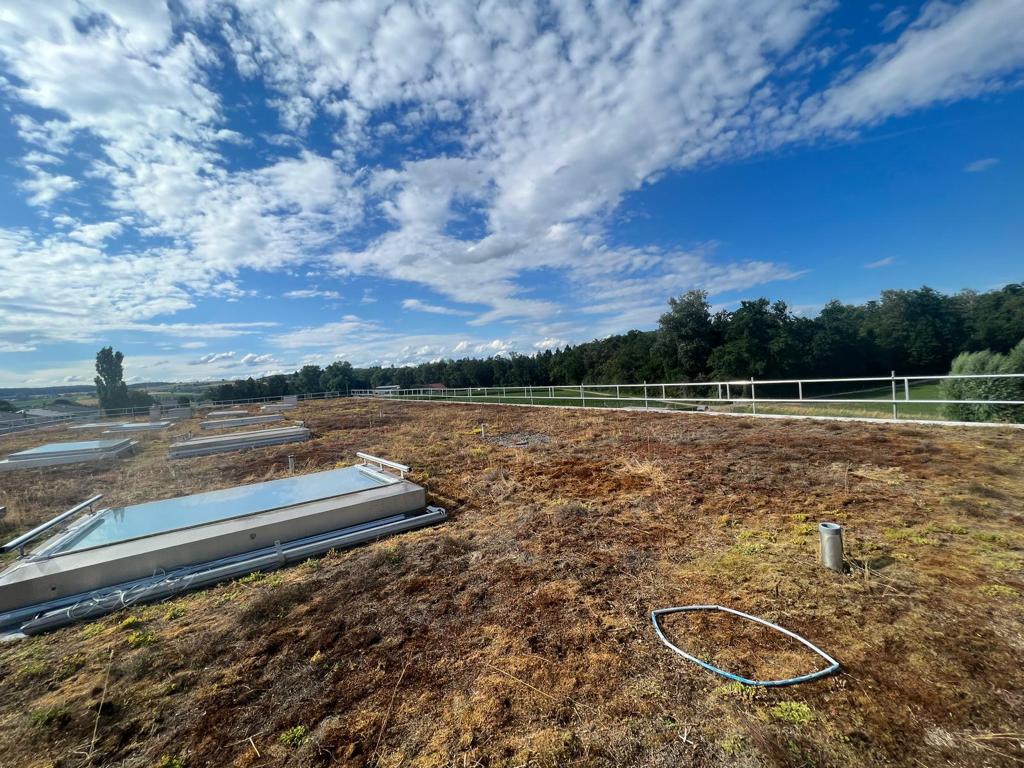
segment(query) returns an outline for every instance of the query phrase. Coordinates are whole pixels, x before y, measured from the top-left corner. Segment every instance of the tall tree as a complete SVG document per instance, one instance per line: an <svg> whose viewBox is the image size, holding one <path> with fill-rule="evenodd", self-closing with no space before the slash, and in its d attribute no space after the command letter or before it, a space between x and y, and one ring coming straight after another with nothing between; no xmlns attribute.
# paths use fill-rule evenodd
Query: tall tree
<svg viewBox="0 0 1024 768"><path fill-rule="evenodd" d="M994 352L1006 353L1024 337L1024 284L1012 283L997 290L981 293L966 291L952 298L958 303L965 318L969 336L968 345L971 350L990 350Z"/></svg>
<svg viewBox="0 0 1024 768"><path fill-rule="evenodd" d="M114 352L111 346L103 348L97 352L95 366L97 374L94 381L100 406L103 410L126 408L130 403L127 387L123 379L123 365L124 355L121 351Z"/></svg>
<svg viewBox="0 0 1024 768"><path fill-rule="evenodd" d="M865 323L865 333L878 347L878 362L884 370L896 370L907 373L930 373L946 370L954 357L965 346L964 319L957 311L957 303L946 296L926 286L916 290L887 290L882 292L880 301L868 302Z"/></svg>
<svg viewBox="0 0 1024 768"><path fill-rule="evenodd" d="M799 373L803 356L802 341L808 326L794 318L783 300L772 303L766 298L743 302L735 312L719 312L714 322L721 328L722 342L708 357L715 378L756 377L772 377Z"/></svg>
<svg viewBox="0 0 1024 768"><path fill-rule="evenodd" d="M344 361L338 361L330 364L324 369L320 379L320 387L322 391L329 392L347 392L353 388L354 378L353 368L350 362Z"/></svg>
<svg viewBox="0 0 1024 768"><path fill-rule="evenodd" d="M814 321L813 334L808 352L813 375L822 377L879 375L886 372L876 366L877 354L871 340L862 334L866 310L861 306L847 305L837 301L828 302Z"/></svg>
<svg viewBox="0 0 1024 768"><path fill-rule="evenodd" d="M680 377L685 380L692 381L706 377L708 370L708 359L717 342L707 291L692 290L677 298L669 298L669 311L660 317L657 343L654 352L661 360L665 375L670 378Z"/></svg>
<svg viewBox="0 0 1024 768"><path fill-rule="evenodd" d="M294 375L293 386L297 394L310 394L319 392L322 373L320 366L316 365L305 365Z"/></svg>

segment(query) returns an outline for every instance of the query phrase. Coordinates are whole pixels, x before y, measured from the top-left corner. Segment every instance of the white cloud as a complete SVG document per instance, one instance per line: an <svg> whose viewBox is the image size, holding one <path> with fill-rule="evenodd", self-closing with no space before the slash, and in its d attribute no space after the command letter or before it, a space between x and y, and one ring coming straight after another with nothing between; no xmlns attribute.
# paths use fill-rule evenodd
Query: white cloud
<svg viewBox="0 0 1024 768"><path fill-rule="evenodd" d="M999 163L999 159L994 157L987 157L970 162L964 167L964 171L968 173L978 173L983 172L995 166Z"/></svg>
<svg viewBox="0 0 1024 768"><path fill-rule="evenodd" d="M375 330L376 326L352 316L347 316L340 321L328 323L322 325L303 328L273 336L270 340L274 345L283 349L299 349L313 347L340 346L344 344L354 336L358 338L364 338L367 332Z"/></svg>
<svg viewBox="0 0 1024 768"><path fill-rule="evenodd" d="M474 348L474 353L499 356L513 349L514 345L507 341L499 339L494 339L493 341L476 345Z"/></svg>
<svg viewBox="0 0 1024 768"><path fill-rule="evenodd" d="M884 258L864 264L865 269L875 269L890 266L894 263L894 257L884 257Z"/></svg>
<svg viewBox="0 0 1024 768"><path fill-rule="evenodd" d="M34 206L43 206L52 202L60 195L77 187L79 183L69 176L49 173L36 166L30 166L33 177L20 182L19 186L28 193L27 201Z"/></svg>
<svg viewBox="0 0 1024 768"><path fill-rule="evenodd" d="M909 20L910 15L906 8L901 6L893 9L885 16L880 25L884 32L892 32L904 24Z"/></svg>
<svg viewBox="0 0 1024 768"><path fill-rule="evenodd" d="M117 222L103 222L101 223L91 224L82 226L69 234L71 238L87 245L95 246L101 244L106 240L119 234L122 230L122 225Z"/></svg>
<svg viewBox="0 0 1024 768"><path fill-rule="evenodd" d="M341 295L336 291L331 290L309 289L300 289L287 292L283 294L283 298L295 299L318 298L323 298L335 300L341 299Z"/></svg>
<svg viewBox="0 0 1024 768"><path fill-rule="evenodd" d="M939 0L933 0L924 6L919 16L892 45L883 48L865 70L856 73L847 81L828 90L821 101L809 100L803 110L811 128L830 129L870 124L935 103L976 96L1006 86L1009 78L1024 64L1024 4L1017 0L978 0L955 7Z"/></svg>
<svg viewBox="0 0 1024 768"><path fill-rule="evenodd" d="M416 299L410 298L403 300L402 305L403 309L443 315L460 316L467 316L473 313L444 306L426 303Z"/></svg>
<svg viewBox="0 0 1024 768"><path fill-rule="evenodd" d="M25 344L13 342L7 342L0 339L0 352L7 353L13 353L32 352L36 351L37 347L31 344Z"/></svg>
<svg viewBox="0 0 1024 768"><path fill-rule="evenodd" d="M317 275L399 280L455 302L484 308L469 326L516 321L505 343L530 350L537 339L565 339L652 322L667 296L695 286L721 294L800 276L771 254L756 261L727 260L713 249L612 245L609 218L623 198L662 176L825 136L842 137L912 110L1013 86L1024 63L1024 5L1018 0L926 3L913 20L892 11L881 24L898 38L854 52L821 41L833 3L828 0L739 0L498 6L422 0L377 4L226 2L136 5L110 0L58 0L7 5L0 31L5 103L23 143L19 187L30 205L71 210L51 218L60 230L0 229L0 343L19 349L56 341L90 341L119 330L211 339L265 333L274 348L347 347L372 356L373 342L392 344L380 359L409 359L466 343L490 353L487 339L423 339L408 350L367 321L345 319L294 330L256 324L166 322L208 299L245 300L249 272L315 269ZM263 135L239 135L235 120L250 95L216 91L224 55L281 116ZM405 309L460 316L464 311L411 299ZM316 286L284 294L290 298L338 298ZM530 274L550 282L542 297L531 291ZM312 149L314 128L336 144ZM591 322L564 325L581 307ZM234 153L242 144L252 148L242 163ZM207 35L221 29L228 49ZM397 153L380 154L384 136Z"/></svg>
<svg viewBox="0 0 1024 768"><path fill-rule="evenodd" d="M232 351L225 351L227 352L211 353L204 355L190 363L193 365L206 365L231 359L235 357L235 353Z"/></svg>
<svg viewBox="0 0 1024 768"><path fill-rule="evenodd" d="M534 343L533 348L540 351L562 348L570 344L566 340L553 337L547 337Z"/></svg>
<svg viewBox="0 0 1024 768"><path fill-rule="evenodd" d="M269 365L276 362L272 354L262 354L248 353L240 358L240 364L249 366L258 365Z"/></svg>

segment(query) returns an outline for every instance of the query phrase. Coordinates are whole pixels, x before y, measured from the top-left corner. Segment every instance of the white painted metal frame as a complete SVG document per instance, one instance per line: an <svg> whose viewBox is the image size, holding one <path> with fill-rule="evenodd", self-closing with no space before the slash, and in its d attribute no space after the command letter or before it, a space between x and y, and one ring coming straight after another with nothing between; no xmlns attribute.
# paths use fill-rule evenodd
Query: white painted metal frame
<svg viewBox="0 0 1024 768"><path fill-rule="evenodd" d="M358 458L362 459L364 464L373 464L378 466L382 472L386 468L392 469L399 472L401 478L404 478L406 473L410 471L410 467L402 464L361 452L357 452L356 455Z"/></svg>
<svg viewBox="0 0 1024 768"><path fill-rule="evenodd" d="M899 406L940 404L1024 406L1024 400L966 399L911 399L912 383L960 380L1022 379L1024 374L953 374L933 376L898 376L894 373L887 377L852 377L825 379L780 379L628 384L593 384L558 386L523 386L469 387L436 389L416 388L381 392L374 390L352 390L352 396L390 399L433 399L486 402L490 399L519 399L532 404L577 402L584 407L610 401L640 405L646 409L660 404L707 405L749 405L755 415L759 404L808 405L892 405L893 420L899 420ZM854 398L826 395L809 397L805 395L805 384L840 384L844 383L876 384L872 389L891 389L890 397ZM788 385L796 387L797 397L774 397L758 394L757 387Z"/></svg>

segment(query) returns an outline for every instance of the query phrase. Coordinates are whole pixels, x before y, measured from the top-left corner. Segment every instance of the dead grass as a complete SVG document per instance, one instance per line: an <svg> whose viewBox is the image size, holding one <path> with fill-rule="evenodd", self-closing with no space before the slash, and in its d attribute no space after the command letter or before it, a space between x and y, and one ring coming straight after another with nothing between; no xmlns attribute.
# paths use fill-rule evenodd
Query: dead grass
<svg viewBox="0 0 1024 768"><path fill-rule="evenodd" d="M709 418L700 416L335 400L303 406L295 414L313 430L312 442L245 453L166 462L166 437L154 437L133 459L102 469L64 469L0 475L0 503L11 507L9 532L25 529L96 491L109 493L104 503L134 502L280 476L291 453L304 473L349 462L357 449L382 454L415 466L414 479L452 513L450 522L257 578L233 583L0 648L0 764L81 766L98 721L93 764L136 766L423 766L1014 765L1024 760L1024 625L1023 438L1019 432ZM687 663L659 644L649 624L651 608L714 602L759 615L805 635L844 663L842 674L816 683L774 691L742 689ZM667 618L666 630L681 647L743 674L777 677L816 669L820 660L769 630L722 615ZM816 523L825 518L845 524L851 574L835 575L815 565ZM39 435L20 435L3 444L12 451L42 442ZM116 649L102 710L97 714L111 647Z"/></svg>

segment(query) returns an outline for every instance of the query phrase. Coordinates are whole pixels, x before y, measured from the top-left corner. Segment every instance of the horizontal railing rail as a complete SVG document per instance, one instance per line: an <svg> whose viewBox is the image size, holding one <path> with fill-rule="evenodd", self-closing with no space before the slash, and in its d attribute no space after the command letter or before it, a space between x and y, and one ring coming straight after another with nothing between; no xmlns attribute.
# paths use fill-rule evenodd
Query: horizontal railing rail
<svg viewBox="0 0 1024 768"><path fill-rule="evenodd" d="M955 374L789 379L733 379L716 381L559 385L378 389L335 390L295 395L299 402L352 396L388 399L465 399L485 402L488 398L521 399L534 404L564 404L567 399L586 406L588 401L617 401L625 406L642 404L645 409L660 404L690 406L749 406L755 414L758 405L806 406L857 405L890 406L893 419L898 419L900 409L909 406L961 405L974 406L1024 407L1024 401L1013 399L963 398L915 398L910 395L915 385L931 382L976 380L980 381L1024 379L1024 373L1004 374ZM92 410L52 417L26 417L22 420L0 421L0 436L72 422L150 417L151 406L124 409ZM256 397L191 402L192 408L210 408L282 402L288 394ZM886 389L888 397L842 397L857 392L848 387L840 392L808 393L805 388L839 384L874 384L870 389ZM795 397L767 396L763 388L795 387ZM163 413L182 406L176 404L161 407Z"/></svg>
<svg viewBox="0 0 1024 768"><path fill-rule="evenodd" d="M945 406L988 406L1002 409L1000 416L1011 416L1013 421L1024 421L1024 400L1004 397L944 397L944 391L915 398L915 387L953 380L986 382L1024 379L1024 373L998 374L955 374L898 376L894 373L888 376L792 379L738 379L711 381L625 384L586 384L572 385L410 388L397 390L355 389L352 396L385 399L429 399L486 402L511 402L519 404L643 407L676 406L702 408L742 407L757 415L759 406L818 408L843 405L852 411L891 408L891 418L899 421L903 408L903 416L917 419L934 417L943 421ZM856 383L866 385L860 390L846 386L842 392L812 392L815 388ZM928 409L939 413L922 413L921 405ZM779 389L792 388L787 394Z"/></svg>
<svg viewBox="0 0 1024 768"><path fill-rule="evenodd" d="M17 548L22 556L24 556L25 546L33 540L83 510L91 507L99 500L103 498L103 494L97 494L34 528L10 541L0 547L0 552L7 552Z"/></svg>

